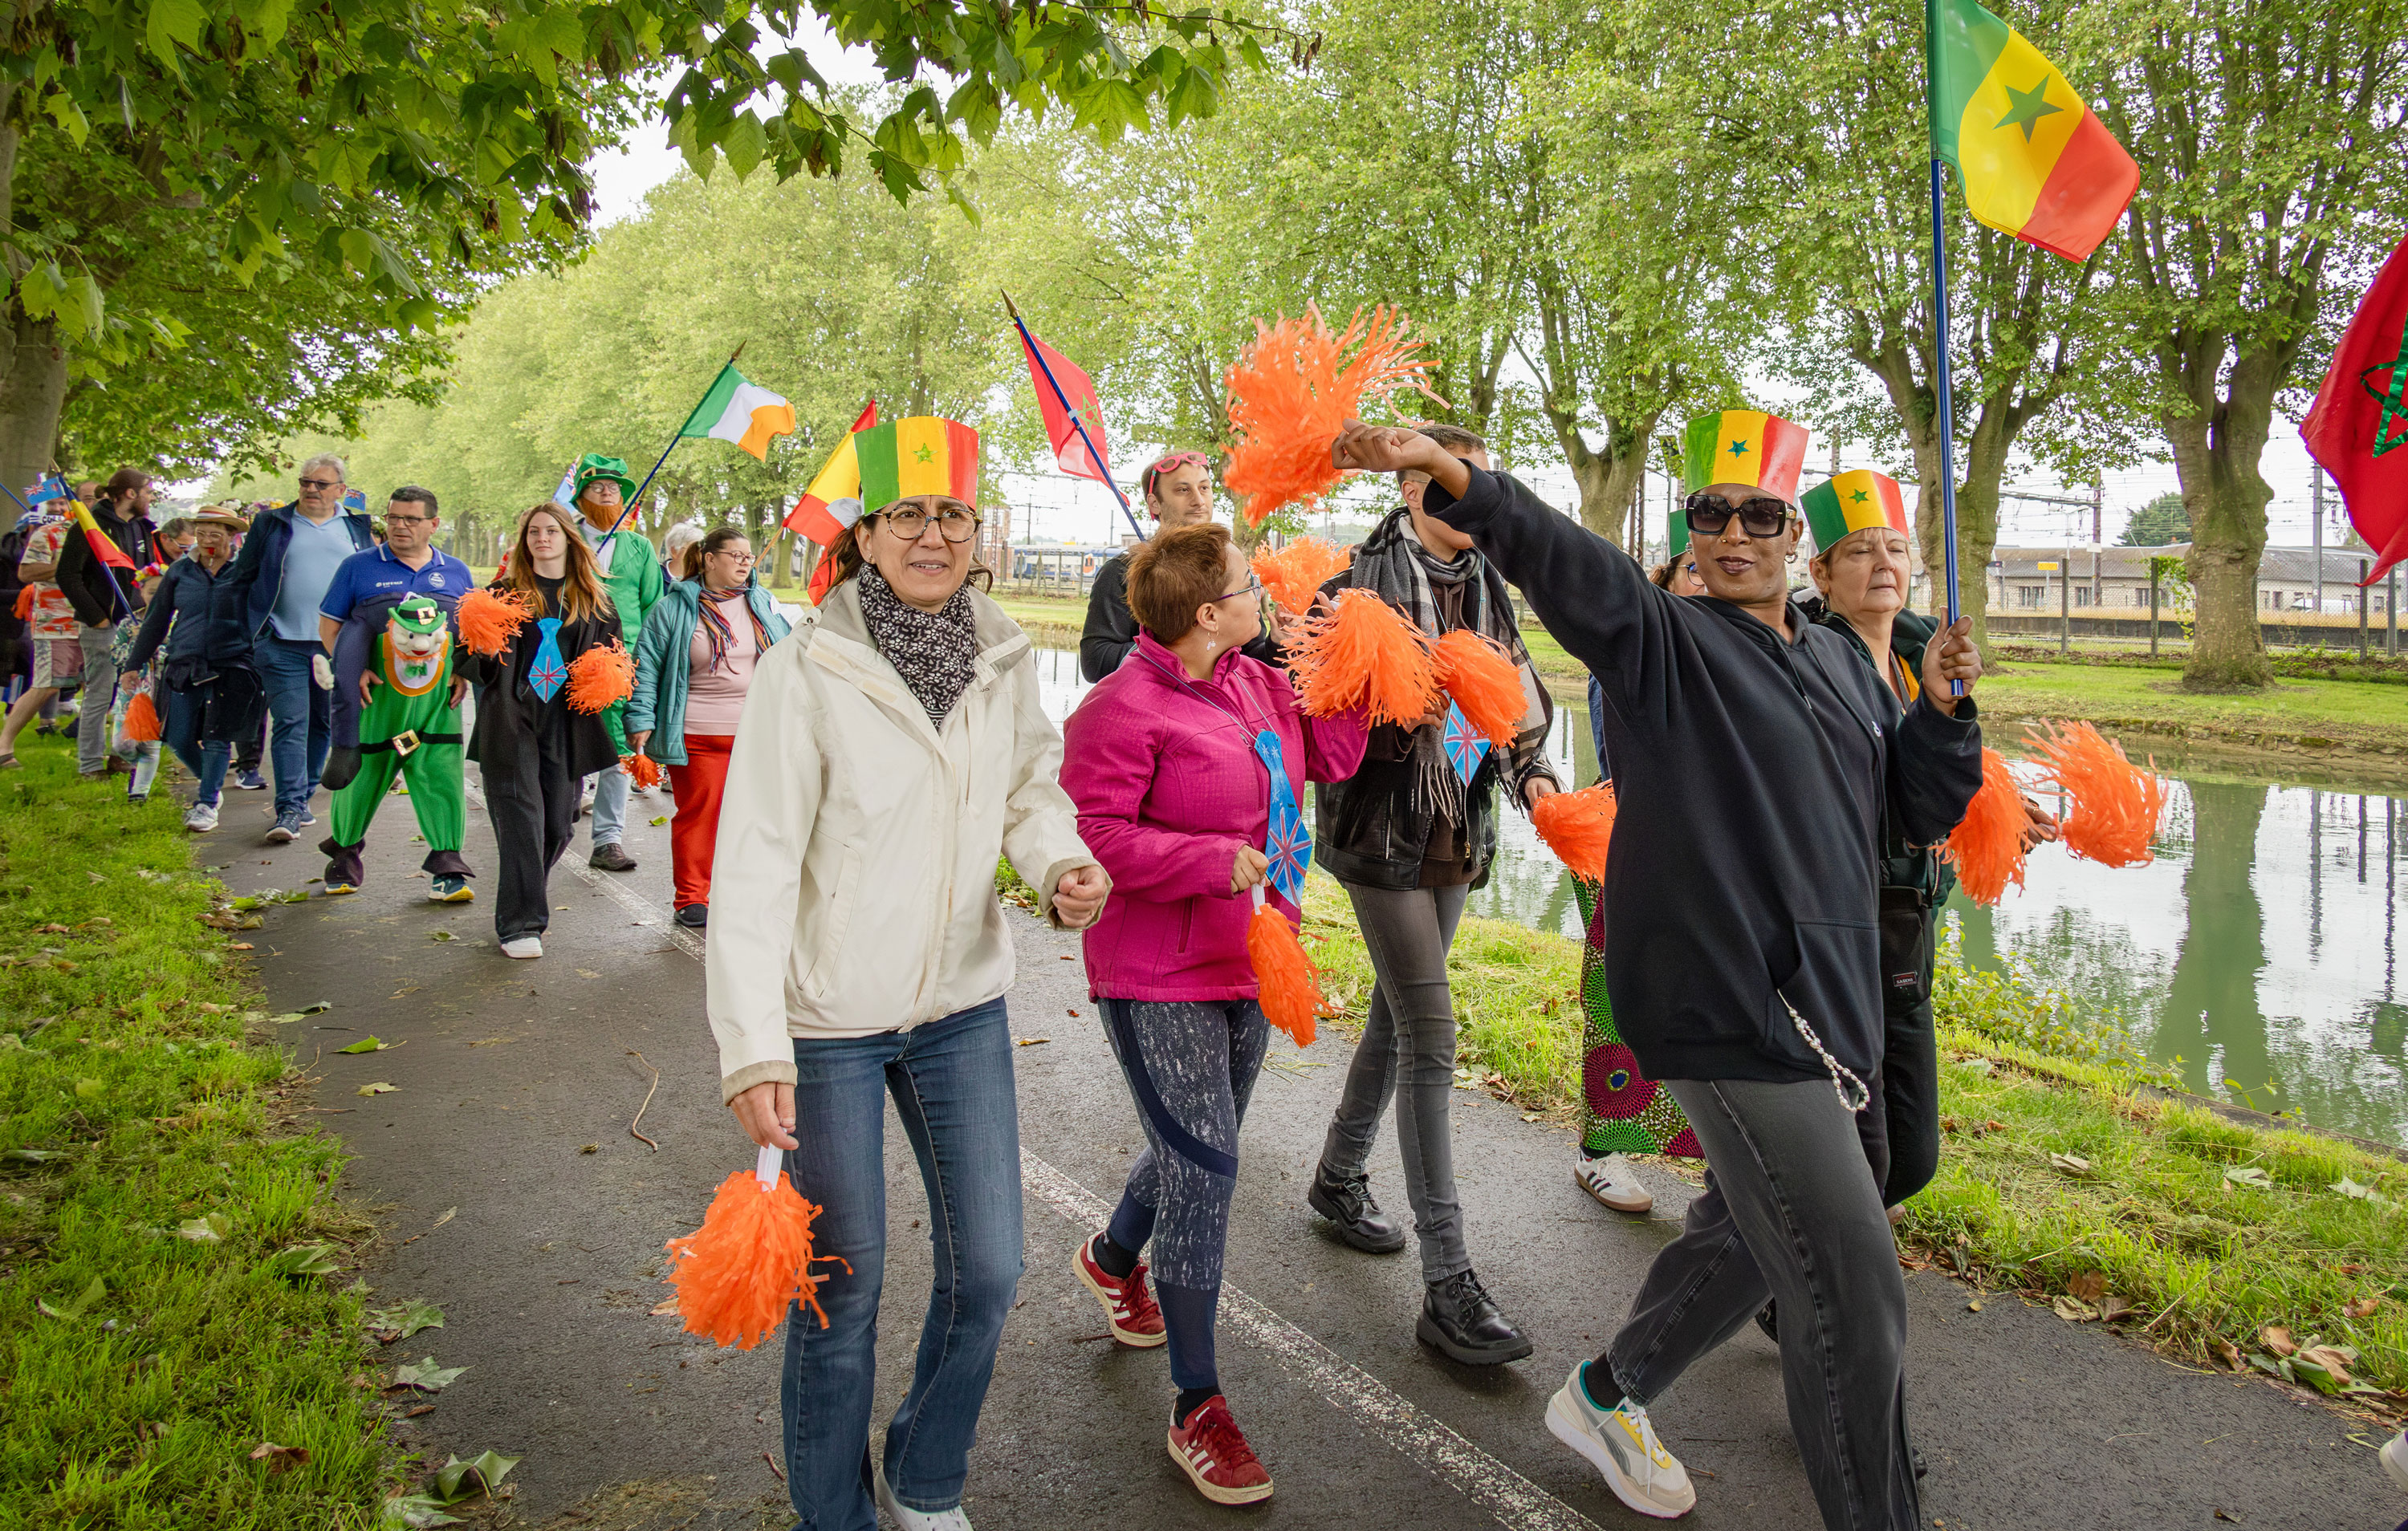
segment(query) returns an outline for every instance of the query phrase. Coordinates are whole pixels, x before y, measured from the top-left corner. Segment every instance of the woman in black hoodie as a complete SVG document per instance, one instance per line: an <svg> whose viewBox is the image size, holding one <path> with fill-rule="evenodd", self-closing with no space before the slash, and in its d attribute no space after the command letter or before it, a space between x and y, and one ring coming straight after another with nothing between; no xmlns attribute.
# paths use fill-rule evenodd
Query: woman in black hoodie
<svg viewBox="0 0 2408 1531"><path fill-rule="evenodd" d="M1575 1370L1548 1406L1549 1429L1589 1459L1631 1508L1661 1518L1683 1514L1696 1502L1685 1473L1656 1438L1646 1406L1776 1297L1790 1421L1827 1525L1904 1528L1921 1524L1903 1415L1904 1294L1880 1185L1854 1124L1884 1046L1875 904L1880 850L1892 825L1920 844L1945 837L1980 785L1980 743L1973 705L1950 691L1979 677L1979 660L1962 625L1928 648L1922 698L1901 710L1840 636L1812 624L1786 599L1786 565L1797 547L1794 477L1729 467L1691 494L1685 513L1708 594L1684 600L1656 588L1629 557L1545 505L1515 479L1466 465L1412 433L1351 424L1332 447L1338 466L1430 473L1426 508L1472 538L1570 653L1600 680L1616 781L1624 799L1649 808L1618 817L1605 884L1608 987L1616 1016L1643 1072L1673 1092L1708 1155L1711 1184L1655 1264L1612 1346ZM1733 441L1760 458L1777 422L1749 415L1756 433Z"/></svg>

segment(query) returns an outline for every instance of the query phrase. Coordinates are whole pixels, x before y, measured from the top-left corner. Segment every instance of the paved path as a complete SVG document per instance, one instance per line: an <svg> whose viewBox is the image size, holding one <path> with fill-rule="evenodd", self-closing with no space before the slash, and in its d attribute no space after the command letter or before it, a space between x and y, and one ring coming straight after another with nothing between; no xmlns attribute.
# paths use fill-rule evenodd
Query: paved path
<svg viewBox="0 0 2408 1531"><path fill-rule="evenodd" d="M386 1234L368 1268L379 1303L421 1296L442 1306L447 1323L390 1350L470 1368L402 1438L438 1461L491 1447L524 1459L512 1477L514 1520L566 1528L791 1525L765 1452L777 1453L778 1346L720 1353L654 1316L663 1240L692 1229L717 1181L752 1158L719 1102L695 941L667 923L666 799L638 797L629 844L642 868L616 878L585 870L583 839L553 880L554 921L542 962L509 964L494 951L490 904L427 905L405 801L387 805L359 895L274 909L253 939L274 1011L328 999L335 1008L285 1028L323 1080L318 1099L355 1155L346 1189L379 1212ZM1100 1222L1141 1136L1085 993L1077 942L1014 914L1022 964L1012 1030L1051 1041L1019 1050L1028 1265L972 1460L968 1507L979 1526L1154 1531L1260 1524L1565 1531L1641 1525L1541 1424L1545 1396L1607 1337L1688 1192L1659 1174L1656 1215L1632 1221L1600 1210L1570 1184L1569 1138L1471 1091L1459 1095L1456 1132L1471 1247L1485 1281L1539 1342L1531 1361L1494 1370L1455 1367L1412 1339L1418 1284L1411 1257L1368 1258L1317 1234L1300 1200L1345 1056L1338 1036L1300 1056L1280 1042L1246 1127L1224 1306L1223 1380L1279 1488L1259 1511L1220 1510L1196 1497L1161 1447L1169 1392L1163 1353L1116 1352L1066 1262L1082 1230ZM1972 1531L2238 1525L2253 1531L2388 1531L2408 1508L2337 1418L2255 1382L2183 1370L2113 1337L2002 1296L1970 1313L1963 1286L1928 1274L1910 1278L1912 1393L1932 1524ZM1656 1409L1660 1427L1699 1481L1695 1526L1809 1531L1818 1524L1784 1424L1775 1348L1750 1331L1692 1373ZM881 1359L882 1411L903 1388L926 1284L925 1202L890 1113L891 1253ZM295 886L322 868L309 844L264 847L265 795L230 794L224 824L201 852L236 890ZM1391 1135L1383 1135L1374 1186L1402 1204ZM473 804L467 857L491 876L492 837ZM334 1051L370 1033L403 1047L360 1057ZM644 1125L658 1152L626 1132L654 1077Z"/></svg>

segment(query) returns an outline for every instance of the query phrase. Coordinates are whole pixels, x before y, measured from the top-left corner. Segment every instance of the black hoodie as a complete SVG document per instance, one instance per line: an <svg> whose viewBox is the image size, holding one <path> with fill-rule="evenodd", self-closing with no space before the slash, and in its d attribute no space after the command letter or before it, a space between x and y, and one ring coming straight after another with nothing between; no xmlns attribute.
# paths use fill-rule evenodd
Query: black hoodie
<svg viewBox="0 0 2408 1531"><path fill-rule="evenodd" d="M1512 477L1473 468L1460 501L1432 482L1424 508L1462 531L1525 596L1548 631L1600 681L1619 807L1605 881L1606 979L1618 1027L1651 1079L1792 1080L1828 1077L1827 1066L1790 1018L1792 1007L1839 1063L1869 1081L1884 1052L1875 878L1885 827L1924 844L1946 837L1981 784L1980 732L1970 698L1950 717L1918 701L1886 728L1895 703L1845 639L1789 609L1790 639L1738 607L1711 597L1677 597L1653 585L1630 557L1549 507Z"/></svg>

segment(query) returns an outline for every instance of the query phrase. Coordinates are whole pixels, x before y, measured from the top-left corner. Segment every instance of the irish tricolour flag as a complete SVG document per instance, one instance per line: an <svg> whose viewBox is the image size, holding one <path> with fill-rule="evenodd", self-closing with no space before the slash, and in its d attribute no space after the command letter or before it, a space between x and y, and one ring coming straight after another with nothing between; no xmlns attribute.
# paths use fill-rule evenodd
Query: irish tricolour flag
<svg viewBox="0 0 2408 1531"><path fill-rule="evenodd" d="M725 365L708 393L681 429L680 436L706 436L726 440L765 462L767 444L775 436L794 433L796 427L793 408L786 399L747 380L732 364Z"/></svg>

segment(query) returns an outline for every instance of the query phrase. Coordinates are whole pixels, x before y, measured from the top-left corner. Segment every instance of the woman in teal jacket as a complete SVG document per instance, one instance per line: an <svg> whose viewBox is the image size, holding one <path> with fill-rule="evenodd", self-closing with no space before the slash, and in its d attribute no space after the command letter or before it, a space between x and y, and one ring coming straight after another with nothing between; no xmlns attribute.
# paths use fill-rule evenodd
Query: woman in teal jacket
<svg viewBox="0 0 2408 1531"><path fill-rule="evenodd" d="M675 920L690 929L705 927L722 792L738 719L758 659L790 629L769 594L753 581L754 555L741 529L723 524L686 550L680 581L670 585L644 620L637 651L638 678L624 718L630 746L667 769L676 801L671 829Z"/></svg>

